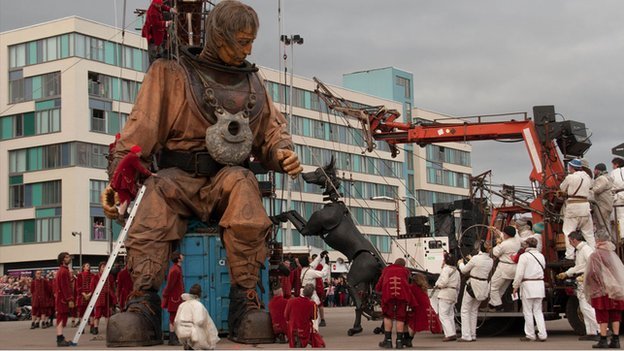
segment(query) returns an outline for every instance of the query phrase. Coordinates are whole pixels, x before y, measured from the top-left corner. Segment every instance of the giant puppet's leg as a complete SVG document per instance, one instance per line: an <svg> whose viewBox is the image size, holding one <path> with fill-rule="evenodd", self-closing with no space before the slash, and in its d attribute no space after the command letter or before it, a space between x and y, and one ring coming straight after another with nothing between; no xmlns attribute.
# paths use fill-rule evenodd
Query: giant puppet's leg
<svg viewBox="0 0 624 351"><path fill-rule="evenodd" d="M262 204L261 196L256 178L250 170L240 167L225 167L215 177L211 193L218 194L222 200L215 208L222 215L219 224L223 231L223 238L229 265L231 284L228 322L229 328L229 338L233 341L241 343L274 343L274 337L269 314L261 309L261 305L255 289L259 281L259 273L267 257L267 248L266 241L271 229L271 223Z"/></svg>
<svg viewBox="0 0 624 351"><path fill-rule="evenodd" d="M158 291L165 277L171 250L171 242L182 238L186 230L186 220L192 213L191 208L197 209L199 189L207 182L205 178L194 178L177 169L170 168L159 171L159 177L151 177L147 179L145 192L129 231L125 245L128 253L128 268L133 280L133 291L128 298L125 311L114 315L109 319L107 330L107 347L146 346L162 344L161 307Z"/></svg>

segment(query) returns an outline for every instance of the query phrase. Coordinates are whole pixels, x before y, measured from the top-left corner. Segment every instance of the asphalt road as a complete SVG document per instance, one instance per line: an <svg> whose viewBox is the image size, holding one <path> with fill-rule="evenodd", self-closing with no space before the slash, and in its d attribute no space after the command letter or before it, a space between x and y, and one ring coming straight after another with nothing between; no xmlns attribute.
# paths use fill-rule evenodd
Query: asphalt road
<svg viewBox="0 0 624 351"><path fill-rule="evenodd" d="M428 332L418 333L414 339L414 349L425 350L513 350L521 349L542 350L557 350L590 349L594 342L588 341L579 341L566 320L547 321L548 340L542 343L534 342L520 342L520 338L524 336L521 325L513 331L500 336L490 337L478 336L478 341L470 343L442 342L442 335L435 335ZM377 321L363 321L364 332L352 337L347 336L347 330L352 325L353 317L353 307L343 307L341 308L326 308L326 315L327 327L321 328L321 332L326 342L328 349L348 349L352 350L379 349L378 344L382 336L373 334L373 329L381 324ZM22 322L0 322L0 349L56 349L55 328L29 330L30 321ZM106 349L105 340L106 327L101 324L100 333L97 337L85 333L81 338L77 347L70 349ZM230 342L225 337L217 344L217 349L288 349L288 344L243 345ZM72 340L78 328L66 328L64 334L68 340ZM182 347L175 347L164 345L139 349L182 349Z"/></svg>

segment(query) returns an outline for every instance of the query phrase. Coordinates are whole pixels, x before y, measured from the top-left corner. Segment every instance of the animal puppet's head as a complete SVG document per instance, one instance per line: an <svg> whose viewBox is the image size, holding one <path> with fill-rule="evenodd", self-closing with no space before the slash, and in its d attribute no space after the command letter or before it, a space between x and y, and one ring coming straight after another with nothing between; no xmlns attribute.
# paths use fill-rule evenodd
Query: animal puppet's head
<svg viewBox="0 0 624 351"><path fill-rule="evenodd" d="M338 198L340 195L336 193L340 186L340 180L336 177L335 159L332 154L330 163L326 166L317 168L316 170L312 172L302 173L302 177L307 183L314 184L318 185L325 190L323 194L332 196L333 194L337 194Z"/></svg>

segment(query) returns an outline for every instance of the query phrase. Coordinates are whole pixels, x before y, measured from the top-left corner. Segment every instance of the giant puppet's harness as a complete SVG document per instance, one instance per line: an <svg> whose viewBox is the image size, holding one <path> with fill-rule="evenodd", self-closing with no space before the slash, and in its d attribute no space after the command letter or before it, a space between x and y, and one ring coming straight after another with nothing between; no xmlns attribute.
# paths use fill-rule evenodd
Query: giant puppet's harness
<svg viewBox="0 0 624 351"><path fill-rule="evenodd" d="M313 213L308 222L295 210L285 212L271 218L276 225L282 222L291 221L298 231L305 236L320 236L329 246L345 255L351 263L351 267L347 276L347 285L350 295L354 298L356 309L356 314L353 327L347 331L349 336L362 332L361 321L362 314L368 319L375 319L380 317L379 312L374 312L374 306L378 302L378 298L373 291L385 265L378 250L364 236L357 228L345 204L339 200L340 196L338 190L340 183L336 176L335 161L332 155L332 161L324 167L317 168L314 172L302 173L302 177L307 183L316 184L324 188L324 200L330 200L323 208Z"/></svg>

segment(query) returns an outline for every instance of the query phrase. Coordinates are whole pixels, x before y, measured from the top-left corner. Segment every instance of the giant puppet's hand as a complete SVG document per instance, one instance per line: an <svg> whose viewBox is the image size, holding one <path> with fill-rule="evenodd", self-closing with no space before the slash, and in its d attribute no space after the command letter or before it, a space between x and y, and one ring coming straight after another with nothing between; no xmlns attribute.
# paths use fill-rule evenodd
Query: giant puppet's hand
<svg viewBox="0 0 624 351"><path fill-rule="evenodd" d="M278 149L277 152L277 157L281 164L282 168L290 177L295 178L298 174L302 172L303 169L301 165L297 155L294 151L286 149Z"/></svg>
<svg viewBox="0 0 624 351"><path fill-rule="evenodd" d="M119 217L119 213L117 209L116 205L119 201L117 194L112 188L109 184L101 194L101 202L103 209L103 211L107 218L112 219L116 219Z"/></svg>

